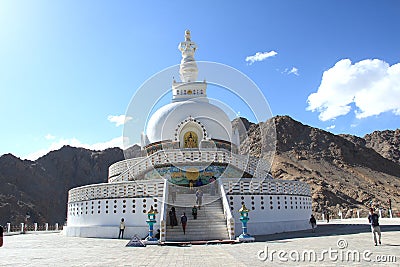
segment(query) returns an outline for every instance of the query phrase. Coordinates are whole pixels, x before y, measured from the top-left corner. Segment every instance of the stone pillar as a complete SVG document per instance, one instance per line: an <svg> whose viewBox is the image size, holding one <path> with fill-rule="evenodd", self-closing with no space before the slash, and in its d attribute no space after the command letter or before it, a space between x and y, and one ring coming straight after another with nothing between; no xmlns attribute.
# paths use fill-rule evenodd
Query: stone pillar
<svg viewBox="0 0 400 267"><path fill-rule="evenodd" d="M37 223L34 223L34 230L36 233L37 229Z"/></svg>
<svg viewBox="0 0 400 267"><path fill-rule="evenodd" d="M360 218L360 212L357 208L357 217Z"/></svg>
<svg viewBox="0 0 400 267"><path fill-rule="evenodd" d="M45 231L48 231L48 223L45 223Z"/></svg>
<svg viewBox="0 0 400 267"><path fill-rule="evenodd" d="M58 231L58 228L59 226L57 222L55 225L55 230Z"/></svg>
<svg viewBox="0 0 400 267"><path fill-rule="evenodd" d="M7 223L7 233L11 232L11 224L9 223Z"/></svg>
<svg viewBox="0 0 400 267"><path fill-rule="evenodd" d="M379 209L379 217L382 218L382 209Z"/></svg>
<svg viewBox="0 0 400 267"><path fill-rule="evenodd" d="M322 218L323 222L325 219L325 215L326 214L322 213Z"/></svg>
<svg viewBox="0 0 400 267"><path fill-rule="evenodd" d="M24 233L24 228L25 224L23 223L21 223L21 232Z"/></svg>

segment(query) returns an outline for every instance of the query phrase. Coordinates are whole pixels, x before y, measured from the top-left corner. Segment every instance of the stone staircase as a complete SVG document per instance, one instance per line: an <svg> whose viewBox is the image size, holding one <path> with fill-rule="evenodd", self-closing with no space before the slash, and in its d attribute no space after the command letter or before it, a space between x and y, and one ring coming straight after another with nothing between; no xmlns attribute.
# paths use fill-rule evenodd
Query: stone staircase
<svg viewBox="0 0 400 267"><path fill-rule="evenodd" d="M192 208L195 203L195 193L187 193L185 194L177 194L175 205L176 213L178 221L178 225L172 228L168 222L166 233L166 242L191 241L225 240L229 239L226 223L223 212L223 208L221 200L219 196L212 196L208 193L204 193L203 198L203 204L199 210L198 208L198 215L196 221L192 215ZM183 234L182 226L180 223L180 218L184 211L188 219L186 230L186 235ZM168 205L168 212L171 209L172 205ZM167 220L169 223L169 218Z"/></svg>

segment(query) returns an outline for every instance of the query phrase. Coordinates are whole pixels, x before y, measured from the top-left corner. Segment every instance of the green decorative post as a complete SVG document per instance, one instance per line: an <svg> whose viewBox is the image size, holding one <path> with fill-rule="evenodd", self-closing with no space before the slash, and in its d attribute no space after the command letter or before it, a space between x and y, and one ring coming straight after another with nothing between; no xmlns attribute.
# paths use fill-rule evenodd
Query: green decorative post
<svg viewBox="0 0 400 267"><path fill-rule="evenodd" d="M158 239L153 236L153 227L156 222L156 214L158 214L157 210L154 210L153 206L152 205L150 209L147 213L148 218L146 221L149 226L149 234L147 238L146 238L144 242L147 244L158 244Z"/></svg>
<svg viewBox="0 0 400 267"><path fill-rule="evenodd" d="M240 217L240 221L242 222L242 233L237 239L242 242L251 242L255 241L255 238L249 235L247 231L247 223L249 220L249 219L248 215L249 211L244 204L243 204L240 210L239 208Z"/></svg>

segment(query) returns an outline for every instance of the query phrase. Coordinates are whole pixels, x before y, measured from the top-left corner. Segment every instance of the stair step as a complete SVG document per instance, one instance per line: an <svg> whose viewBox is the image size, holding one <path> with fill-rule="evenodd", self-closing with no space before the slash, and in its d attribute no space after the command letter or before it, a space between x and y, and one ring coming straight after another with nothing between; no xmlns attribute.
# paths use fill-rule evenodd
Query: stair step
<svg viewBox="0 0 400 267"><path fill-rule="evenodd" d="M208 193L204 193L202 201L201 209L198 209L197 219L195 220L191 214L193 206L196 205L196 197L194 192L185 194L178 192L174 203L172 203L172 199L169 195L169 202L167 206L167 212L173 207L175 207L178 221L180 223L180 218L183 212L185 212L188 219L186 230L186 235L184 235L180 224L172 228L168 224L166 231L166 241L183 241L206 240L213 240L228 239L228 233L226 223L226 219L223 212L222 202L220 196L212 196Z"/></svg>

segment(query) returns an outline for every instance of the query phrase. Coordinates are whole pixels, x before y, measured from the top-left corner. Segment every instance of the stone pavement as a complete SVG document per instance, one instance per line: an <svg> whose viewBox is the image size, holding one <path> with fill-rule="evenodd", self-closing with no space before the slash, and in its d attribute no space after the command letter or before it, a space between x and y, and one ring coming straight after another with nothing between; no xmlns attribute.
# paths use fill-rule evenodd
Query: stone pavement
<svg viewBox="0 0 400 267"><path fill-rule="evenodd" d="M257 242L244 244L204 245L196 245L184 247L166 246L149 246L145 248L125 247L128 240L67 237L59 233L47 233L4 236L4 245L0 250L0 266L161 266L275 266L279 265L302 266L400 266L400 220L382 226L382 245L375 248L368 225L356 224L320 224L315 233L303 231L256 237ZM308 255L312 256L313 250L316 254L316 261L314 258L308 259ZM377 258L387 262L376 262ZM360 255L360 261L357 260L356 254ZM303 253L305 257L301 258ZM391 258L387 256L396 256Z"/></svg>

